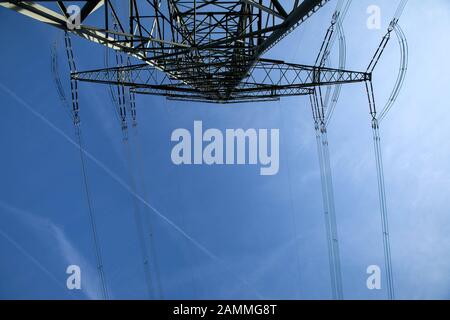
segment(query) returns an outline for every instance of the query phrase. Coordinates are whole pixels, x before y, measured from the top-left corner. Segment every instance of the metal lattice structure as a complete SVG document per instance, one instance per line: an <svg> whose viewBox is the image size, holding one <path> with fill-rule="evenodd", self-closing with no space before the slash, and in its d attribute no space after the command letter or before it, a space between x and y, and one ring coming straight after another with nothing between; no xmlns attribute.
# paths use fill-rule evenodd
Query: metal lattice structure
<svg viewBox="0 0 450 320"><path fill-rule="evenodd" d="M336 10L314 65L301 65L263 58L264 54L293 30L321 9L329 0L93 0L88 1L0 1L0 5L42 22L66 31L66 48L71 74L72 114L79 137L78 98L78 81L111 85L118 89L115 101L121 119L124 138L127 130L127 102L124 94L129 94L130 112L134 127L136 123L135 94L158 95L177 100L216 103L254 102L275 100L281 97L306 95L310 96L318 148L329 255L332 293L334 299L343 299L343 291L337 225L335 211L333 186L327 135L327 126L339 96L341 84L365 82L374 137L385 262L389 298L394 299L394 287L379 127L379 123L388 113L399 93L407 71L408 51L406 37L397 22L408 0L402 0L384 38L381 42L365 72L345 70L345 48L340 9ZM384 109L377 110L372 81L372 74L394 30L400 44L401 64L396 84ZM69 32L114 50L116 54L116 66L84 71L76 70ZM340 68L327 67L336 28L340 38ZM108 298L95 226L93 222L94 243L96 242L99 277L102 281L104 298ZM326 102L330 92L322 94L322 86L336 87L329 107ZM74 16L70 7L74 4L81 6ZM143 255L144 266L148 266L148 257ZM63 91L57 78L59 94ZM56 60L53 56L53 66Z"/></svg>
<svg viewBox="0 0 450 320"><path fill-rule="evenodd" d="M293 1L263 0L150 0L143 1L129 0L117 1L107 0L103 1L76 1L82 4L78 28L70 30L67 25L72 23L72 17L67 12L71 1L43 1L39 3L30 1L0 1L0 5L121 52L134 58L135 64L75 73L71 76L77 80L127 86L136 93L161 95L176 99L221 103L270 100L285 96L312 94L312 87L318 86L367 81L371 78L369 73L285 63L281 61L263 59L263 54L326 4L330 0L297 0Z"/></svg>

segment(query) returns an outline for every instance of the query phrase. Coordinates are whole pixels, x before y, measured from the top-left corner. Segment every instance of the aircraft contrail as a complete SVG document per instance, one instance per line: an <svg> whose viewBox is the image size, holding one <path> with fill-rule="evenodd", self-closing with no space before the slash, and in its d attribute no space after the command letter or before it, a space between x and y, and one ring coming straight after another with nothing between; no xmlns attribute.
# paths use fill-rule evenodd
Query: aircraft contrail
<svg viewBox="0 0 450 320"><path fill-rule="evenodd" d="M132 191L131 187L126 183L116 174L93 155L81 147L82 152L92 161L103 170L114 180L124 188L128 192L148 208L150 209L159 217L177 231L201 251L214 261L224 265L227 269L231 269L226 264L226 263L191 236L144 199L138 194ZM79 144L76 142L62 130L55 125L44 116L33 108L26 102L3 84L0 81L0 88L28 110L71 144L77 148L80 148ZM245 279L235 276L240 281L249 287L248 283ZM260 299L263 299L260 293L250 287L257 294Z"/></svg>

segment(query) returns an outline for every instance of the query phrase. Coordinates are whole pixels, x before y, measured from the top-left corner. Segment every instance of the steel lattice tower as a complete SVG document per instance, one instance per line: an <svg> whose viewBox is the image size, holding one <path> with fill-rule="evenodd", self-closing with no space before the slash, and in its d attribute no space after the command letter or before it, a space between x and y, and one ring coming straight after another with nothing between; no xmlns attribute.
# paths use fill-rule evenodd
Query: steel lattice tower
<svg viewBox="0 0 450 320"><path fill-rule="evenodd" d="M335 213L333 187L328 145L327 126L334 107L326 109L322 93L322 87L336 85L336 94L332 99L336 104L342 84L364 82L366 86L374 140L383 235L383 240L389 299L395 299L386 201L379 130L379 121L383 119L395 100L403 83L407 67L407 41L397 22L408 0L402 0L386 34L366 70L362 72L347 70L343 67L337 68L327 67L335 29L342 33L340 11L336 10L314 65L301 65L263 58L264 54L286 36L329 2L329 0L123 0L50 1L0 1L0 5L24 15L66 31L66 46L70 68L74 124L79 127L77 81L105 84L119 88L118 98L123 132L127 129L125 93L130 94L129 102L134 126L136 122L135 93L165 96L169 99L215 103L253 102L277 100L282 97L309 95L311 101L320 161L333 297L342 300L343 294L338 236ZM376 107L372 81L372 74L394 30L398 38L401 50L402 64L397 82L387 105L381 112ZM94 70L80 71L76 70L69 33L76 35L115 51L117 64L113 67L105 66ZM73 3L81 6L75 16L71 10Z"/></svg>
<svg viewBox="0 0 450 320"><path fill-rule="evenodd" d="M134 57L132 64L75 73L71 75L75 80L127 86L136 93L161 95L174 99L220 103L271 100L286 96L307 95L312 93L311 89L318 86L367 81L371 78L369 73L287 63L263 58L263 54L326 4L330 0L316 0L292 1L289 8L276 0L174 0L120 1L120 8L113 0L101 1L85 1L80 13L80 24L78 29L68 30L68 22L71 17L66 13L71 1L46 1L41 4L30 1L0 1L0 5L54 26Z"/></svg>

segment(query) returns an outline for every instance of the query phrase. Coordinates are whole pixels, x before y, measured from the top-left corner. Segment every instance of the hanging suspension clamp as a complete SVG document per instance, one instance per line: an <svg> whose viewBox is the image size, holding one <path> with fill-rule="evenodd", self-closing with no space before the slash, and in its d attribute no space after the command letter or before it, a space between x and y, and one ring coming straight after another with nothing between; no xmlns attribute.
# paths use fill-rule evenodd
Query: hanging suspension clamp
<svg viewBox="0 0 450 320"><path fill-rule="evenodd" d="M135 94L132 90L132 88L129 88L129 98L130 110L132 121L132 126L133 128L137 127L137 114L136 109Z"/></svg>
<svg viewBox="0 0 450 320"><path fill-rule="evenodd" d="M79 126L81 124L81 120L77 111L73 116L73 122L75 126Z"/></svg>
<svg viewBox="0 0 450 320"><path fill-rule="evenodd" d="M129 87L128 91L129 97L129 102L130 110L132 121L132 126L134 129L137 125L137 121L136 102L136 95L134 91L133 92L134 88L130 87ZM127 59L127 66L131 66L130 56ZM131 73L129 70L127 73L127 77L130 78L131 78Z"/></svg>
<svg viewBox="0 0 450 320"><path fill-rule="evenodd" d="M122 124L121 128L123 132L124 130L125 134L128 128L128 125L126 121L127 120L122 120Z"/></svg>
<svg viewBox="0 0 450 320"><path fill-rule="evenodd" d="M365 81L366 91L368 99L369 107L369 111L372 118L372 126L374 129L378 128L377 110L376 109L375 97L373 87L372 81Z"/></svg>
<svg viewBox="0 0 450 320"><path fill-rule="evenodd" d="M315 130L319 130L322 133L326 133L327 129L326 128L325 118L325 114L322 101L320 94L316 93L318 92L314 88L310 94L310 98L312 110L313 118L315 125Z"/></svg>
<svg viewBox="0 0 450 320"><path fill-rule="evenodd" d="M334 26L337 22L340 16L340 12L339 11L335 11L332 17L331 26Z"/></svg>
<svg viewBox="0 0 450 320"><path fill-rule="evenodd" d="M121 124L121 128L123 141L128 141L128 125L126 119L122 119Z"/></svg>
<svg viewBox="0 0 450 320"><path fill-rule="evenodd" d="M369 104L369 108L370 114L372 117L372 118L376 118L376 108L374 96L373 85L372 81L366 81L365 83L366 87L366 91L368 99Z"/></svg>

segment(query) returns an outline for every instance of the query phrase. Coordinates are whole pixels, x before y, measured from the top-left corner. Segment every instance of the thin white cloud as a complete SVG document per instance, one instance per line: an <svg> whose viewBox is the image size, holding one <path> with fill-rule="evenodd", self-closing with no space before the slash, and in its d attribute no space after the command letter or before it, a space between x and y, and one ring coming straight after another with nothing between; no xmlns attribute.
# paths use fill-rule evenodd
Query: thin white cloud
<svg viewBox="0 0 450 320"><path fill-rule="evenodd" d="M82 292L90 299L99 299L100 297L97 286L98 281L95 278L95 269L72 243L62 228L47 218L44 218L36 214L17 208L0 200L0 207L13 214L12 216L20 222L34 231L35 236L39 238L41 242L52 244L56 243L61 257L68 265L76 264L82 267ZM38 267L51 277L56 282L65 287L65 282L58 281L52 273L39 262L25 249L14 241L15 246L37 263ZM2 233L5 237L8 235Z"/></svg>

